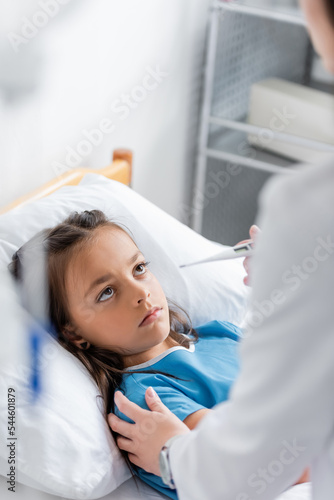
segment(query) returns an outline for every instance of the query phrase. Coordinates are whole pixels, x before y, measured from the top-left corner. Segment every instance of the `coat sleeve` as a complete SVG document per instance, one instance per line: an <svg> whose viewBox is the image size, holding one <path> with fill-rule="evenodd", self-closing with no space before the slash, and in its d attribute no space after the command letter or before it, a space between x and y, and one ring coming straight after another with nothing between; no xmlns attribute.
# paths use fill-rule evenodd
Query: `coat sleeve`
<svg viewBox="0 0 334 500"><path fill-rule="evenodd" d="M314 463L332 437L334 420L334 337L333 333L334 317L333 293L334 273L334 229L333 218L334 168L332 168L297 174L272 179L261 196L259 224L263 231L259 238L251 269L253 286L250 312L240 351L241 359L241 372L232 389L228 404L216 406L215 410L204 418L195 430L175 441L171 448L171 467L180 500L201 500L206 497L212 500L271 500L297 481L306 467Z"/></svg>

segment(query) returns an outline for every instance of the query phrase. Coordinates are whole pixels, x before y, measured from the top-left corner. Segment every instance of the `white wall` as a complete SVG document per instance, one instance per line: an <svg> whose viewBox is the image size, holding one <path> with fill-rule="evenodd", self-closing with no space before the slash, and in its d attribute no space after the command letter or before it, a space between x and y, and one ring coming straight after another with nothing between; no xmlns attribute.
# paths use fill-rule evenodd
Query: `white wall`
<svg viewBox="0 0 334 500"><path fill-rule="evenodd" d="M109 163L112 150L117 147L126 147L134 150L133 188L138 192L174 216L182 220L182 204L189 195L189 184L191 177L189 155L193 150L193 142L196 131L200 82L203 68L203 53L209 0L27 0L22 12L22 2L15 1L12 6L17 8L2 26L3 41L0 46L0 63L6 60L9 71L0 75L1 130L0 201L1 206L39 186L64 171L77 166L101 167ZM113 132L97 134L90 152L81 141L87 139L87 132L97 128L105 118L114 126ZM37 15L46 4L58 11L57 15ZM155 80L147 75L158 67L165 75ZM129 105L120 108L121 101L133 93ZM16 35L32 36L26 44ZM34 24L43 22L46 16L45 26L35 30ZM143 92L143 82L154 89ZM77 151L76 162L73 151Z"/></svg>

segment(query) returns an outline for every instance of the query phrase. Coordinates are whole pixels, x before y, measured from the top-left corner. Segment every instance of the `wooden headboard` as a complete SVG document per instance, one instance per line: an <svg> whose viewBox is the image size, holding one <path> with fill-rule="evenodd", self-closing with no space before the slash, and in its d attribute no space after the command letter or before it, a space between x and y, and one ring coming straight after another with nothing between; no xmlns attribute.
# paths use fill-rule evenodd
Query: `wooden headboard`
<svg viewBox="0 0 334 500"><path fill-rule="evenodd" d="M132 151L125 149L117 149L113 152L112 163L106 167L99 169L93 169L81 167L73 169L65 173L50 181L41 187L30 193L19 198L10 204L1 209L0 210L0 214L4 213L14 208L22 205L28 202L47 196L61 187L68 185L77 185L87 173L93 173L102 175L110 179L115 180L124 184L131 186L132 174Z"/></svg>

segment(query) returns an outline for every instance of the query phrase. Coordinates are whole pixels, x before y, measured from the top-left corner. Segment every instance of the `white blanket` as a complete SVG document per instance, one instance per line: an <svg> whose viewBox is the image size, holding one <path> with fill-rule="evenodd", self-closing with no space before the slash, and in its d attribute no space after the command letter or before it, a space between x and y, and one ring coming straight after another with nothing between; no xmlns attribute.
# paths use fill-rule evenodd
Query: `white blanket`
<svg viewBox="0 0 334 500"><path fill-rule="evenodd" d="M142 499L149 500L168 499L166 496L153 489L138 478L139 493L136 487L134 480L131 478L114 491L101 499L104 500L137 500ZM61 498L17 483L15 495L15 500L57 500ZM311 483L306 483L294 486L278 497L277 500L311 500ZM4 477L0 475L0 482L1 500L13 500L13 493L8 491L6 485L6 481Z"/></svg>

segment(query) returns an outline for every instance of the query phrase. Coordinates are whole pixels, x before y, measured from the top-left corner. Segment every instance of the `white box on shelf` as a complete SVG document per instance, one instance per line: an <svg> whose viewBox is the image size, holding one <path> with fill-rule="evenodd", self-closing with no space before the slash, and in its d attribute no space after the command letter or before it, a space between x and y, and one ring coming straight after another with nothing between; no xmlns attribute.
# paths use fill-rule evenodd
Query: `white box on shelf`
<svg viewBox="0 0 334 500"><path fill-rule="evenodd" d="M288 134L334 146L334 96L324 92L277 78L271 78L252 84L250 94L248 124L269 129L273 132ZM251 144L293 159L313 163L324 161L334 152L325 151L304 145L294 144L273 138L270 133L264 131L257 134L248 134L248 140Z"/></svg>

